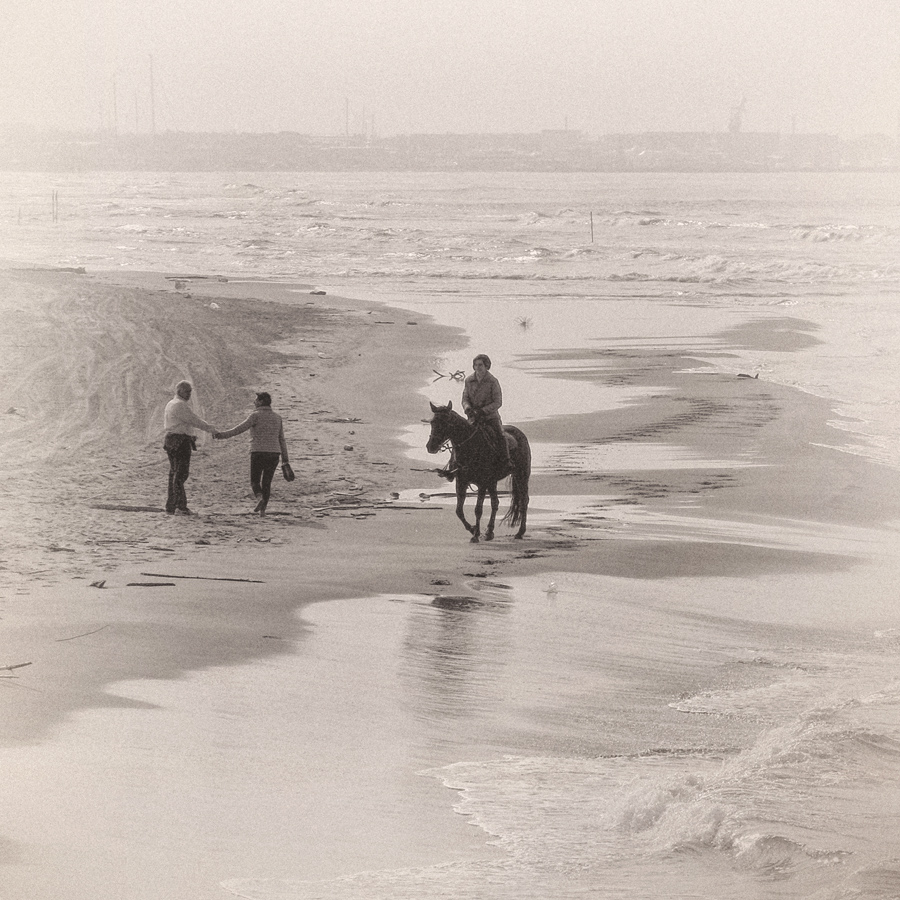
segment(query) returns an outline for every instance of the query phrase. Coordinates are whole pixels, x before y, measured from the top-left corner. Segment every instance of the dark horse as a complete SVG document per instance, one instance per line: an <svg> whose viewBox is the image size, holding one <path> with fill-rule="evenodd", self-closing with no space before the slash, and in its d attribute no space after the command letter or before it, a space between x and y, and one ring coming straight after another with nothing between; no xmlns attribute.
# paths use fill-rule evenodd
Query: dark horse
<svg viewBox="0 0 900 900"><path fill-rule="evenodd" d="M490 494L491 512L484 538L489 542L494 536L494 526L499 504L497 489L498 481L507 476L512 476L510 509L502 521L513 527L520 526L514 538L520 539L525 535L529 499L528 488L531 469L531 452L529 443L523 432L514 426L503 426L510 451L511 471L507 470L499 459L493 436L477 425L470 424L466 418L453 411L452 402L445 406L432 406L431 432L426 447L429 453L437 453L449 442L456 462L448 477L455 477L457 501L456 514L466 528L472 535L471 542L478 542L480 538L480 523L486 494ZM464 504L470 484L477 488L474 526L465 519Z"/></svg>

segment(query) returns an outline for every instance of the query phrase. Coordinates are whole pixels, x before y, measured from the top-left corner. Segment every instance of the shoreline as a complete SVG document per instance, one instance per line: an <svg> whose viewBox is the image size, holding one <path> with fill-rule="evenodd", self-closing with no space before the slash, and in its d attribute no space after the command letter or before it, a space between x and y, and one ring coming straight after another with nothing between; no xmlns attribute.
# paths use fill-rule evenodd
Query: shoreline
<svg viewBox="0 0 900 900"><path fill-rule="evenodd" d="M97 273L28 270L3 274L6 312L35 322L8 338L20 352L5 355L7 426L0 445L8 489L5 500L8 523L22 522L2 554L5 666L27 666L13 671L41 696L7 697L12 715L3 743L39 740L72 710L109 704L104 685L140 677L176 677L189 670L265 657L281 646L265 636L275 631L285 641L299 633L294 613L309 601L393 593L460 593L471 576L514 560L524 572L547 566L543 555L568 544L551 537L518 547L499 534L494 545L471 546L451 510L430 504L391 503L391 493L409 486L400 432L407 422L428 413L427 400L417 391L433 371L433 358L461 341L461 333L383 304L311 295L307 287L290 282L185 278L147 273ZM162 444L162 409L182 376L194 381L196 412L223 429L245 418L255 389L268 389L283 416L296 481L288 487L278 475L266 519L250 515L247 441L201 442L187 486L194 517L173 519L163 512L167 466ZM16 459L34 445L44 449L26 470L16 470ZM435 493L448 489L436 475L428 477ZM414 340L397 339L397 329L414 330ZM304 574L300 584L293 570L299 553ZM109 403L84 396L107 389ZM180 624L174 637L165 617L174 615Z"/></svg>
<svg viewBox="0 0 900 900"><path fill-rule="evenodd" d="M252 577L292 544L318 547L338 516L353 515L361 503L385 500L400 463L399 425L415 412L414 384L422 361L408 355L386 326L369 324L376 305L311 295L303 286L194 279L179 291L182 280L144 273L86 275L45 271L4 274L6 312L32 322L17 333L35 335L30 342L6 334L20 354L6 354L4 409L9 409L2 447L6 482L7 541L2 561L7 666L29 661L28 680L44 690L64 676L40 646L100 627L107 640L171 589L126 586L163 580L142 573L178 573L176 592L199 607L190 640L176 653L161 636L135 655L113 653L109 669L86 665L84 691L64 692L72 706L103 704L102 684L134 676L156 677L269 652L257 639L243 649L224 649L219 639L238 622L249 635L258 623L240 612L240 583L203 579ZM266 519L250 515L247 441L201 442L188 483L189 502L199 515L174 521L163 512L167 466L162 448L162 409L181 376L195 382L198 413L223 429L245 418L254 387L270 389L283 415L297 481L289 486L278 477ZM286 618L313 593L323 597L345 593L315 581L298 591L286 563L276 563L277 576L255 586L284 632ZM406 317L426 358L453 337L427 323ZM16 471L16 458L36 446L44 450L28 469ZM386 389L360 376L370 368L390 375ZM78 593L71 610L56 607L59 590ZM27 720L17 716L15 739L28 740ZM225 590L227 609L203 608ZM83 397L93 390L110 394L110 403ZM24 525L11 541L9 525L18 520ZM129 611L122 622L116 606L123 601ZM91 652L103 654L96 637ZM298 349L284 349L299 336Z"/></svg>
<svg viewBox="0 0 900 900"><path fill-rule="evenodd" d="M73 321L0 401L26 420L25 434L2 432L5 459L40 440L82 441L90 455L81 462L51 443L32 471L21 472L29 499L36 491L50 516L4 549L6 666L30 663L28 679L42 686L41 665L52 681L63 673L35 648L40 638L54 642L100 628L107 642L130 625L117 620L116 603L154 610L161 596L183 595L196 616L176 652L161 636L136 657L113 652L109 671L86 664L73 706L103 704L102 684L142 675L156 678L214 664L265 656L270 651L252 632L294 633L286 619L309 601L386 594L465 594L471 578L565 570L641 578L753 574L779 568L852 567L855 556L805 539L765 538L767 523L818 518L824 523L857 525L900 518L900 485L867 459L831 449L850 439L826 423L834 418L829 402L763 381L685 371L703 361L680 350L614 356L599 350L595 380L667 388L623 407L528 422L527 430L533 445L560 439L588 455L587 471L561 463L533 474L531 528L525 542L513 542L503 529L493 544L471 545L448 504L392 502L390 496L429 476L412 476L399 433L428 406L421 388L440 353L462 344L462 333L395 307L310 293L308 286L285 281L128 273L84 274L37 270L2 274L26 286L18 311L41 290L49 291L43 334L65 317ZM198 414L223 428L245 418L253 389L269 389L284 420L297 481L289 487L276 477L269 517L250 516L246 441L202 441L188 484L189 501L200 515L175 521L161 513L167 467L161 445L161 410L180 376L194 380ZM57 371L81 376L62 395L71 402L102 362L110 393L129 413L124 423L112 403L99 413L84 402L58 438L59 381L50 384L54 397L37 395L34 377L63 346L69 349ZM76 358L103 325L134 332L136 315L151 332L168 316L176 318L166 333L191 362L150 372L145 357L160 350L158 338L142 358L128 358L140 344L140 332L127 344L110 334L113 348L95 349L91 368ZM671 448L673 439L697 457L686 466L603 472L603 453L619 446ZM677 513L677 541L648 529L639 542L616 540L630 509L645 506ZM711 515L747 523L743 535L719 537L693 518ZM540 496L596 498L561 515L550 506L541 526ZM11 738L25 740L51 727L19 718ZM300 553L316 562L297 584L291 565ZM80 595L72 610L57 608L56 593L63 587ZM54 612L52 637L25 597ZM28 381L37 413L21 408L15 391ZM758 346L766 340L765 322L743 329ZM244 613L241 598L249 591L266 602ZM236 629L249 640L241 649L221 640ZM771 341L790 341L784 322L769 330ZM810 471L830 471L828 484L810 485ZM432 493L453 490L434 475ZM7 511L16 514L16 494L6 493ZM139 392L132 384L142 370L149 378ZM696 542L704 543L704 563L696 564ZM130 390L114 387L120 376Z"/></svg>
<svg viewBox="0 0 900 900"><path fill-rule="evenodd" d="M731 602L730 613L756 622L858 627L854 611L837 605L823 617L818 594L795 596L792 583L828 589L836 598L857 573L894 572L892 524L900 518L897 473L837 448L853 440L827 423L835 418L829 402L765 381L703 371L704 353L677 348L624 353L578 349L579 361L596 355L597 366L577 376L642 389L627 407L531 421L524 428L545 459L533 474L529 534L519 543L504 528L493 543L471 544L448 504L392 502L390 494L431 484L430 494L448 490L437 476L416 474L400 437L404 425L428 414L422 388L446 348L464 348L466 335L401 309L310 292L308 286L262 280L183 279L150 273L61 273L0 273L5 320L1 412L8 409L0 436L5 516L0 623L4 640L6 726L0 747L65 759L67 746L56 741L73 726L88 747L94 727L106 739L102 714L132 713L152 732L152 713L167 709L163 698L218 674L301 666L311 632L302 607L329 599L360 600L375 611L384 598L415 597L451 607L489 589L568 572L588 575L612 589L670 586L678 601L700 610L708 595L746 586ZM180 377L195 381L197 413L223 429L244 419L255 389L269 389L284 420L296 483L277 481L266 519L250 515L246 441L206 442L193 462L187 495L198 516L175 520L162 511L167 465L160 438L162 409ZM411 865L494 853L487 835L468 826L436 785L413 792L421 806L395 812L397 829L415 845ZM379 676L393 666L391 655L335 613L355 665L377 655ZM378 825L379 797L357 800L348 787L330 814ZM13 820L0 831L9 859L40 867L28 854L35 837ZM243 725L228 710L207 737L218 755ZM335 744L363 740L350 705L331 724ZM225 858L234 836L218 821L214 797L208 801L210 840ZM744 330L756 344L790 340L781 321ZM895 624L886 588L884 608L862 624ZM128 777L154 779L159 759L150 743L145 770ZM146 697L114 693L112 685L144 682ZM288 841L267 853L284 867L294 858ZM278 733L285 722L261 713L261 730ZM47 865L63 870L72 860L61 850ZM108 900L93 884L76 897ZM495 753L522 752L522 746L497 742ZM764 604L756 580L777 589ZM331 677L341 679L341 658L335 659ZM441 750L465 757L467 746ZM51 888L34 900L56 900Z"/></svg>

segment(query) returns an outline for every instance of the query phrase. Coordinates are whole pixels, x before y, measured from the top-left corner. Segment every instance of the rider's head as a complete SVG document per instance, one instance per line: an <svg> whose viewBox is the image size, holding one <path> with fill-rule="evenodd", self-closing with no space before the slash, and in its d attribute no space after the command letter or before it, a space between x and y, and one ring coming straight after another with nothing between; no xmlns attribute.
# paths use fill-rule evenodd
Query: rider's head
<svg viewBox="0 0 900 900"><path fill-rule="evenodd" d="M477 368L477 364L479 361L483 363L485 369L490 370L492 364L490 359L488 355L484 354L479 354L474 357L473 362L473 368Z"/></svg>

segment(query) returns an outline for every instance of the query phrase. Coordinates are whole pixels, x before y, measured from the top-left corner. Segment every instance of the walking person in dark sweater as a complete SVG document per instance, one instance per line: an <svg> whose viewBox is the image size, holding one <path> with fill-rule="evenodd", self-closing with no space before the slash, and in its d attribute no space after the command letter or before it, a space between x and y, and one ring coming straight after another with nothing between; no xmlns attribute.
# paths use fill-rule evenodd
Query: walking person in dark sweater
<svg viewBox="0 0 900 900"><path fill-rule="evenodd" d="M254 496L259 500L253 512L265 515L270 496L272 479L280 461L284 464L288 464L288 452L284 435L282 418L271 409L271 395L266 392L256 393L255 410L242 423L228 430L214 433L214 439L226 439L250 430L251 434L250 479Z"/></svg>

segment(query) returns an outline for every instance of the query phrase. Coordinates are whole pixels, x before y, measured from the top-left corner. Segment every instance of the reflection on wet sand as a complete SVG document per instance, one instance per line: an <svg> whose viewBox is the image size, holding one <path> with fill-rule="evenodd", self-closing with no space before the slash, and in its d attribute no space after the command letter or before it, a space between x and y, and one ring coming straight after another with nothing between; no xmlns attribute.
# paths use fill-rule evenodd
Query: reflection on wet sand
<svg viewBox="0 0 900 900"><path fill-rule="evenodd" d="M499 692L511 633L505 622L511 611L512 598L504 585L484 585L465 595L441 595L411 606L402 650L401 676L408 689L416 717L440 729L445 720L477 720L489 716L503 697Z"/></svg>

